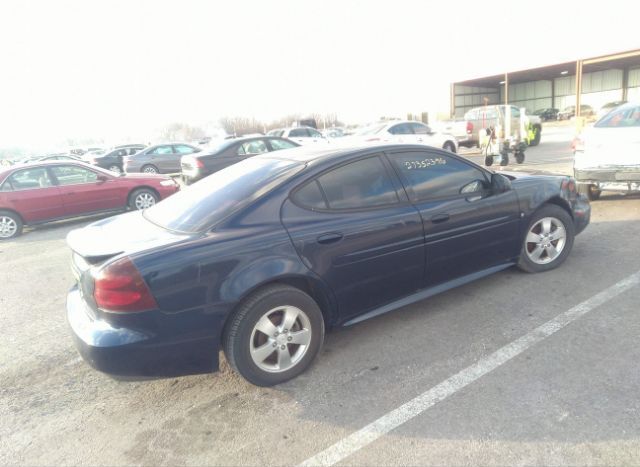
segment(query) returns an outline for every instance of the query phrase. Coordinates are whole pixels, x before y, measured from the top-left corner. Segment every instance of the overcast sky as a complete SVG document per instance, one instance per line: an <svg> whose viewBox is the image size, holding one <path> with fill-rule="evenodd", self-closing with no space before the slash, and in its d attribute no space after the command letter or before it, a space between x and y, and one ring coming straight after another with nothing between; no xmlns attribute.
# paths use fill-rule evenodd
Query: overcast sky
<svg viewBox="0 0 640 467"><path fill-rule="evenodd" d="M348 122L373 120L382 115L404 115L408 112L449 110L449 83L453 81L640 47L639 22L632 2L543 1L325 1L113 1L1 1L0 10L0 148L15 145L38 147L55 145L69 138L146 139L154 130L173 121L201 125L227 115L273 119L292 113L333 112Z"/></svg>

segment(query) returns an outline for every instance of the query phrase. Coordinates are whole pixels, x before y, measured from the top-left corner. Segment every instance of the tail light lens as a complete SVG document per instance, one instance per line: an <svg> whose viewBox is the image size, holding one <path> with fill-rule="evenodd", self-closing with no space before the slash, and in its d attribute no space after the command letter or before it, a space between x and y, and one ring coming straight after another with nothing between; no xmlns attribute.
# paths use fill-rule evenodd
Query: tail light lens
<svg viewBox="0 0 640 467"><path fill-rule="evenodd" d="M193 167L193 168L197 168L201 169L205 167L203 161L195 157L191 156L186 156L182 158L182 162Z"/></svg>
<svg viewBox="0 0 640 467"><path fill-rule="evenodd" d="M130 258L126 257L108 265L97 273L94 277L94 296L96 303L100 309L110 312L123 313L140 312L157 308L157 304L147 285Z"/></svg>
<svg viewBox="0 0 640 467"><path fill-rule="evenodd" d="M377 137L373 138L369 138L364 141L369 142L380 141L381 139Z"/></svg>
<svg viewBox="0 0 640 467"><path fill-rule="evenodd" d="M469 135L470 134L473 132L473 127L474 129L473 123L469 121L467 121L466 126L466 131Z"/></svg>

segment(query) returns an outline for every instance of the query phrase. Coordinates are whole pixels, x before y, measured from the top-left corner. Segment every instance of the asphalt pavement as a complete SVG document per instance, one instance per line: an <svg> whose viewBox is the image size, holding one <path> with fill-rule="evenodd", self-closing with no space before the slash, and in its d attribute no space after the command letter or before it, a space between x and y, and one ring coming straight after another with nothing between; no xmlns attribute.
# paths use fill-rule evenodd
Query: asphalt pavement
<svg viewBox="0 0 640 467"><path fill-rule="evenodd" d="M627 465L640 463L640 349L637 344L640 333L640 251L637 247L640 230L640 195L606 194L593 204L592 224L577 238L572 253L561 268L535 276L511 269L371 320L329 332L323 350L311 369L296 379L274 388L255 388L230 371L224 360L218 374L133 382L116 381L87 367L74 349L64 317L65 293L73 282L64 236L89 220L59 223L29 231L14 241L0 243L0 303L3 338L0 355L0 465L293 465L301 463L351 465ZM528 151L526 164L508 169L561 172L571 168L569 140L561 133L557 141L544 135L541 145Z"/></svg>

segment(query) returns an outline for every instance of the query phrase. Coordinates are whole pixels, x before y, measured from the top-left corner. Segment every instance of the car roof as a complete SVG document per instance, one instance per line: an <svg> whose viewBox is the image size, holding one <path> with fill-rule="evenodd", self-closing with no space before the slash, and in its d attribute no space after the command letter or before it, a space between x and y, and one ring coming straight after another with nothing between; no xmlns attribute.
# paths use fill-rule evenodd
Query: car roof
<svg viewBox="0 0 640 467"><path fill-rule="evenodd" d="M252 157L254 158L287 160L306 164L311 163L330 161L361 153L371 153L373 154L385 151L400 150L413 150L438 149L436 148L429 148L423 145L376 143L367 144L355 143L352 145L344 145L328 147L324 145L302 146L265 153Z"/></svg>

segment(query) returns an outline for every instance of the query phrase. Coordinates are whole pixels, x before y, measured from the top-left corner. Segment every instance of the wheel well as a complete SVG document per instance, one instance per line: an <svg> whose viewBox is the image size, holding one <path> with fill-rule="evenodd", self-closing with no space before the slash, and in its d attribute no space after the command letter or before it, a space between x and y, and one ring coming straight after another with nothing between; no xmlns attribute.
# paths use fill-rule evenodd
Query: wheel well
<svg viewBox="0 0 640 467"><path fill-rule="evenodd" d="M4 208L2 209L0 209L0 213L5 212L7 212L15 215L19 218L23 225L27 225L27 224L20 214L16 211L12 209Z"/></svg>
<svg viewBox="0 0 640 467"><path fill-rule="evenodd" d="M324 320L326 329L330 328L333 322L334 314L334 309L328 296L317 286L310 280L303 277L284 277L269 282L263 283L247 292L238 302L231 312L226 316L224 325L222 328L222 335L226 330L227 326L236 310L245 300L249 296L262 288L274 285L286 285L301 290L311 297L318 305L322 313Z"/></svg>
<svg viewBox="0 0 640 467"><path fill-rule="evenodd" d="M543 207L546 204L553 204L558 206L566 211L573 220L573 213L567 201L558 196L557 196L550 199L544 204L539 207Z"/></svg>

